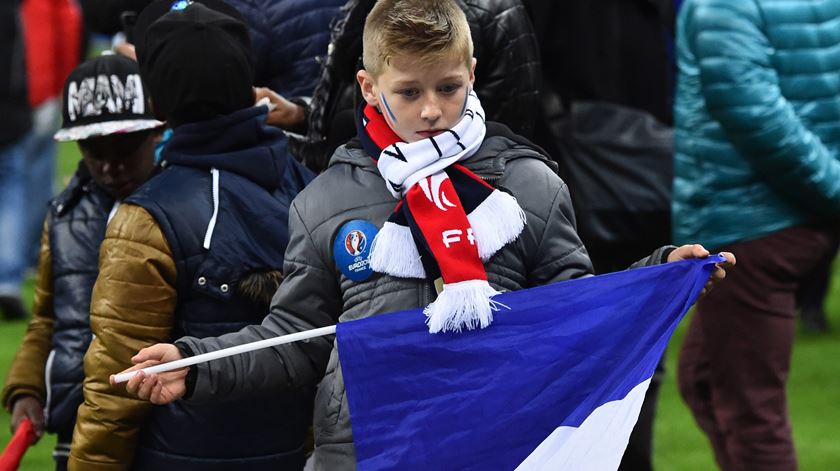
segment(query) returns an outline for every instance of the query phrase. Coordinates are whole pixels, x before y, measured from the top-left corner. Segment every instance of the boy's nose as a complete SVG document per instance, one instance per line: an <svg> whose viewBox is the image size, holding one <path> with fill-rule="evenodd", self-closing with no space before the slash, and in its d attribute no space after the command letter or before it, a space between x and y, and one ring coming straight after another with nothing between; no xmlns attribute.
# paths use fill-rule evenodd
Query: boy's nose
<svg viewBox="0 0 840 471"><path fill-rule="evenodd" d="M425 102L421 112L421 119L428 121L433 122L440 118L442 114L442 110L436 100L430 99Z"/></svg>
<svg viewBox="0 0 840 471"><path fill-rule="evenodd" d="M123 165L121 164L106 161L102 163L101 169L103 173L112 177L117 175L123 171Z"/></svg>

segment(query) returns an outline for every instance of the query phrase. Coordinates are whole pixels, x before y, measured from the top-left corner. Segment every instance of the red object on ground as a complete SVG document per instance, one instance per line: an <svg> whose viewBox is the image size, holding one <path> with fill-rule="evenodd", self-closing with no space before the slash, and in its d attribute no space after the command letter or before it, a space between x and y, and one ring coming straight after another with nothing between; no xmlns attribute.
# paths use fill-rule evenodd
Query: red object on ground
<svg viewBox="0 0 840 471"><path fill-rule="evenodd" d="M26 418L21 424L5 449L0 456L0 471L14 471L18 469L20 462L29 446L35 441L36 434L31 421Z"/></svg>

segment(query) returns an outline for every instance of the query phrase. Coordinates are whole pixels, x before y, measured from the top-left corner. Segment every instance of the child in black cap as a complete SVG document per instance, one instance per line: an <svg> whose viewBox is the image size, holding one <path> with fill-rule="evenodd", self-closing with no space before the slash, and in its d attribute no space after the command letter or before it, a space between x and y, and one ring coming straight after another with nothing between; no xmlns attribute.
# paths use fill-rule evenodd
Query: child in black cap
<svg viewBox="0 0 840 471"><path fill-rule="evenodd" d="M253 67L247 28L235 10L220 2L169 1L150 4L138 19L136 48L142 76L148 83L156 115L175 130L161 155L163 171L121 205L109 226L101 252L100 269L91 304L91 327L96 336L85 358L84 404L80 407L70 458L70 469L237 470L302 469L313 394L312 387L293 390L281 396L267 392L263 397L244 399L234 394L222 396L218 404L174 404L158 408L128 397L107 385L108 374L123 367L140 347L186 335L205 337L235 331L262 320L281 277L284 250L289 240L287 224L290 201L313 176L287 154L285 134L266 124L267 107L254 106Z"/></svg>
<svg viewBox="0 0 840 471"><path fill-rule="evenodd" d="M121 56L104 55L81 64L69 76L64 88L63 127L54 137L60 141L77 141L82 154L82 161L67 188L51 202L42 233L39 267L32 320L8 374L2 394L3 406L12 413L11 426L14 431L25 418L31 420L39 437L45 430L59 435L54 455L57 470L65 469L78 405L82 404L83 358L91 339L89 316L91 293L98 271L99 249L109 217L119 203L147 180L154 171L154 144L159 139L162 123L153 118L136 62Z"/></svg>

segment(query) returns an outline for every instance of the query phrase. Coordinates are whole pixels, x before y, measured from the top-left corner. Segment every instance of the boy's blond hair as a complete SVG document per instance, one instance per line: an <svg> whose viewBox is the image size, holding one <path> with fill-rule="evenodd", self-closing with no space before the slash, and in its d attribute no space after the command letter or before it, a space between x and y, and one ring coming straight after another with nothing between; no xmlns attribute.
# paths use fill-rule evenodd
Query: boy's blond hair
<svg viewBox="0 0 840 471"><path fill-rule="evenodd" d="M466 66L470 68L473 52L473 44L468 23L464 13L453 0L378 0L366 19L363 36L363 60L365 69L375 77L379 76L394 57L398 55L412 55L418 57L422 64L430 64L454 55L463 59Z"/></svg>

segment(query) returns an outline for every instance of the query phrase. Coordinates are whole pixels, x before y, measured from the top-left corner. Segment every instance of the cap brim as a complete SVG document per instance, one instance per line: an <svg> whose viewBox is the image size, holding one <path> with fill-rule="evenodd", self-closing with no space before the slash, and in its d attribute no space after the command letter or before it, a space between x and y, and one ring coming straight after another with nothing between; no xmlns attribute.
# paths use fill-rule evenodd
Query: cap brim
<svg viewBox="0 0 840 471"><path fill-rule="evenodd" d="M131 133L155 128L163 126L163 122L155 120L143 119L133 120L111 121L71 127L61 129L54 135L54 139L61 142L68 141L76 141L90 138L110 135Z"/></svg>

